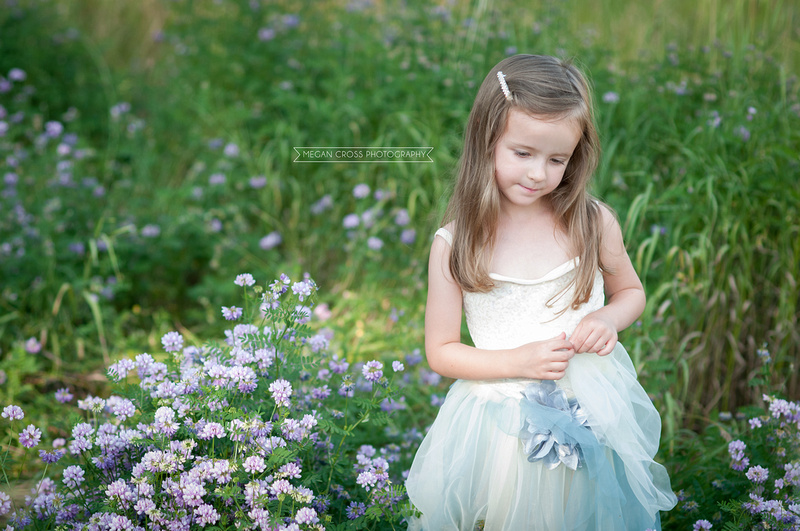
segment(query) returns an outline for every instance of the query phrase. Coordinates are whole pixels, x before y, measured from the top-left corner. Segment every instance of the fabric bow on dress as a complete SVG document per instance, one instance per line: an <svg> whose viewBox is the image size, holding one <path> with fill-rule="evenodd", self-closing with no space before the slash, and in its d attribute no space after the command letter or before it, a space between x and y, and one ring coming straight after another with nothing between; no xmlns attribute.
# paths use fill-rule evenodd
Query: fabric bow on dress
<svg viewBox="0 0 800 531"><path fill-rule="evenodd" d="M533 462L541 459L547 468L552 470L562 463L574 471L584 463L580 444L573 434L575 429L590 430L587 416L575 399L569 400L565 392L551 380L543 380L539 382L530 383L523 391L522 409L524 418L523 427L520 434L528 461ZM542 408L546 408L544 418Z"/></svg>

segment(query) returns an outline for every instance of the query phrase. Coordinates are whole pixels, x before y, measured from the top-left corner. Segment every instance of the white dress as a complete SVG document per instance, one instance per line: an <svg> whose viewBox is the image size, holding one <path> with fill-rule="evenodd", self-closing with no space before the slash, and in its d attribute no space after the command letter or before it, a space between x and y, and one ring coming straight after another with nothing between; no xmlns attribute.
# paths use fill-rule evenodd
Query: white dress
<svg viewBox="0 0 800 531"><path fill-rule="evenodd" d="M523 531L635 530L660 529L659 510L669 510L677 503L664 467L653 461L659 442L661 426L660 416L636 378L635 370L625 348L619 343L609 355L577 354L570 362L564 378L555 382L519 379L477 381L457 380L452 386L434 422L416 454L406 485L410 501L423 516L409 520L409 529L427 531L454 530ZM546 303L572 281L577 263L575 258L536 280L522 280L491 274L496 287L488 293L463 293L464 309L471 338L477 348L503 349L554 337L563 331L569 335L584 316L604 305L603 278L598 270L591 299L577 310L559 311L573 299L571 286L551 307ZM442 228L436 233L452 243L452 235Z"/></svg>

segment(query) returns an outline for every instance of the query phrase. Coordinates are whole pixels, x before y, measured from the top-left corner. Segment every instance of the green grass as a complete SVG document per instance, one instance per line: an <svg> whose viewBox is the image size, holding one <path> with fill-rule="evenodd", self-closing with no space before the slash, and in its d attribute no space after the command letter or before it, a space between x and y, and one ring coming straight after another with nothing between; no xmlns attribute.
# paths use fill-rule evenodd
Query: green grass
<svg viewBox="0 0 800 531"><path fill-rule="evenodd" d="M604 154L594 191L619 212L629 252L649 294L642 322L622 334L644 383L664 418L666 452L681 451L687 428L701 433L720 412L735 412L760 401L763 390L776 387L787 397L800 398L798 315L800 256L798 169L800 134L798 6L782 1L638 2L601 0L588 9L579 2L534 2L522 9L510 3L459 2L439 8L412 2L403 7L384 1L364 9L348 9L348 2L263 2L254 10L247 1L121 2L78 0L66 3L23 1L0 15L0 74L22 67L36 91L19 101L0 95L7 111L25 110L24 129L0 139L3 158L23 148L29 155L19 172L18 196L40 236L29 238L11 212L15 200L0 198L0 242L26 249L23 257L4 256L0 268L0 366L9 379L0 389L2 403L27 402L45 417L52 391L66 383L84 391L100 392L99 376L107 360L158 347L161 334L175 328L195 338L219 331L218 313L236 293L229 279L246 270L263 277L308 272L317 280L332 311L331 326L343 332L342 349L353 359L421 347L427 250L447 198L472 98L487 69L511 52L532 52L574 57L589 73L595 88ZM433 164L293 164L293 146L433 146ZM93 177L107 195L93 199L90 187L65 188L52 185L59 158L52 147L35 147L47 120L61 120L93 154L75 163L75 180ZM769 349L776 371L758 387L747 385L758 369L758 349ZM374 225L348 235L341 220L376 207ZM413 244L401 244L393 216L406 208L417 236ZM353 198L352 188L361 182L385 193L382 200ZM274 249L261 250L259 240L276 230L284 241ZM40 356L26 355L22 343L33 336L44 343ZM320 215L311 213L312 205L328 194L333 205ZM114 121L107 110L128 101L132 111ZM140 230L149 223L161 228L157 238L142 237ZM385 241L380 253L366 248L370 235ZM240 147L236 158L222 154L227 142ZM208 184L215 172L227 176L223 185ZM75 241L85 244L82 256L68 251ZM264 176L264 187L250 187L250 177ZM257 38L264 27L275 32L270 41ZM618 103L604 102L607 93L618 94ZM62 118L76 108L74 122Z"/></svg>

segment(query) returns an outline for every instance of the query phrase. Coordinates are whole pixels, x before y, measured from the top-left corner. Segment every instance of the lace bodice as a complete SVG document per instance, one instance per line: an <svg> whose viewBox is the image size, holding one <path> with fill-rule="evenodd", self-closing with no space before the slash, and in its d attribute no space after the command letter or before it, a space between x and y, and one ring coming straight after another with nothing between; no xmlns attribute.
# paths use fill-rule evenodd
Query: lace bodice
<svg viewBox="0 0 800 531"><path fill-rule="evenodd" d="M498 349L513 348L529 342L548 339L564 332L569 336L582 318L589 313L602 307L604 303L603 280L601 272L596 273L593 291L589 301L577 310L569 309L561 311L571 303L574 292L574 286L567 287L575 276L578 257L555 268L541 278L533 280L517 279L495 274L490 274L497 287L486 293L463 292L464 309L470 335L476 347L487 349ZM450 243L453 237L443 228L436 232Z"/></svg>

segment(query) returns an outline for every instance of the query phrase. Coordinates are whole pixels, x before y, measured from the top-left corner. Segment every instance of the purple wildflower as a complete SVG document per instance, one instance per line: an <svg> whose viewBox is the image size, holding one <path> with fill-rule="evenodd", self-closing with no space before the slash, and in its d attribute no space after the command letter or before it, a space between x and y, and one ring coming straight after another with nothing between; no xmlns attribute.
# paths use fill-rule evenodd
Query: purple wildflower
<svg viewBox="0 0 800 531"><path fill-rule="evenodd" d="M119 361L111 365L108 369L108 374L115 378L120 379L127 377L128 372L136 368L136 364L130 359L126 358Z"/></svg>
<svg viewBox="0 0 800 531"><path fill-rule="evenodd" d="M4 408L1 416L8 419L12 421L17 420L22 420L24 417L24 413L20 406L13 405L9 405Z"/></svg>
<svg viewBox="0 0 800 531"><path fill-rule="evenodd" d="M396 214L394 220L396 225L403 226L407 225L410 221L410 217L407 209L400 209Z"/></svg>
<svg viewBox="0 0 800 531"><path fill-rule="evenodd" d="M289 494L292 490L292 486L287 479L280 479L270 484L270 490L273 495L276 496L280 494Z"/></svg>
<svg viewBox="0 0 800 531"><path fill-rule="evenodd" d="M64 451L60 450L56 450L49 452L44 450L40 450L39 455L43 462L48 464L52 464L57 462L64 455Z"/></svg>
<svg viewBox="0 0 800 531"><path fill-rule="evenodd" d="M272 397L277 406L291 406L290 398L292 394L292 385L286 380L280 379L271 383L268 390L272 393Z"/></svg>
<svg viewBox="0 0 800 531"><path fill-rule="evenodd" d="M209 176L209 184L215 186L223 185L226 181L226 176L221 173L215 173Z"/></svg>
<svg viewBox="0 0 800 531"><path fill-rule="evenodd" d="M368 381L373 382L378 381L383 375L383 366L382 362L375 360L366 362L362 368L362 374Z"/></svg>
<svg viewBox="0 0 800 531"><path fill-rule="evenodd" d="M384 244L380 238L372 236L367 239L367 245L371 250L380 251Z"/></svg>
<svg viewBox="0 0 800 531"><path fill-rule="evenodd" d="M359 225L360 221L360 217L356 213L351 213L343 218L343 227L346 229L351 229L355 228Z"/></svg>
<svg viewBox="0 0 800 531"><path fill-rule="evenodd" d="M346 513L347 517L352 520L364 515L366 512L366 507L364 503L360 502L351 501L347 508Z"/></svg>
<svg viewBox="0 0 800 531"><path fill-rule="evenodd" d="M333 203L332 197L329 195L325 195L312 205L310 211L311 209L312 214L319 214L332 207Z"/></svg>
<svg viewBox="0 0 800 531"><path fill-rule="evenodd" d="M194 513L197 519L197 523L202 527L216 523L219 520L220 516L216 509L212 506L207 504L202 504L196 508Z"/></svg>
<svg viewBox="0 0 800 531"><path fill-rule="evenodd" d="M145 238L154 238L159 236L161 231L160 226L156 224L146 224L141 230L141 236Z"/></svg>
<svg viewBox="0 0 800 531"><path fill-rule="evenodd" d="M55 393L55 397L58 402L62 403L67 403L71 401L74 397L68 388L59 388Z"/></svg>
<svg viewBox="0 0 800 531"><path fill-rule="evenodd" d="M183 348L184 343L184 339L182 335L175 331L171 331L162 336L161 341L165 351L168 352L174 352L178 351Z"/></svg>
<svg viewBox="0 0 800 531"><path fill-rule="evenodd" d="M272 40L275 36L275 31L271 28L265 27L258 30L258 39L263 42Z"/></svg>
<svg viewBox="0 0 800 531"><path fill-rule="evenodd" d="M370 192L370 187L366 184L362 183L355 186L353 190L353 196L360 199L369 196Z"/></svg>
<svg viewBox="0 0 800 531"><path fill-rule="evenodd" d="M111 107L109 112L113 119L118 119L122 115L128 113L131 109L130 103L125 102L121 102Z"/></svg>
<svg viewBox="0 0 800 531"><path fill-rule="evenodd" d="M699 520L694 523L693 527L693 531L707 531L712 529L712 524L707 520L702 519L704 520Z"/></svg>
<svg viewBox="0 0 800 531"><path fill-rule="evenodd" d="M618 93L611 91L604 93L602 97L603 102L606 103L618 103L620 99L620 97Z"/></svg>
<svg viewBox="0 0 800 531"><path fill-rule="evenodd" d="M750 138L751 134L749 130L744 126L742 126L744 125L740 126L734 130L734 134L740 138L743 142L747 142Z"/></svg>
<svg viewBox="0 0 800 531"><path fill-rule="evenodd" d="M112 413L121 421L124 421L132 417L135 413L136 408L131 400L117 397L112 397L117 399L112 401L111 397L109 401Z"/></svg>
<svg viewBox="0 0 800 531"><path fill-rule="evenodd" d="M40 352L42 347L41 343L34 337L30 337L25 343L24 347L27 352L31 354L36 354Z"/></svg>
<svg viewBox="0 0 800 531"><path fill-rule="evenodd" d="M24 81L27 77L26 72L19 68L12 68L8 73L8 79L12 81Z"/></svg>
<svg viewBox="0 0 800 531"><path fill-rule="evenodd" d="M415 229L406 229L401 232L400 240L403 244L410 245L414 243L416 239L416 233Z"/></svg>
<svg viewBox="0 0 800 531"><path fill-rule="evenodd" d="M295 515L295 522L300 525L307 524L316 524L319 520L317 513L313 508L309 507L304 507L299 509Z"/></svg>
<svg viewBox="0 0 800 531"><path fill-rule="evenodd" d="M223 305L222 309L222 313L223 317L227 320L235 320L239 319L242 315L243 310L241 308L233 306L229 307L224 307Z"/></svg>
<svg viewBox="0 0 800 531"><path fill-rule="evenodd" d="M338 361L338 357L335 354L333 358L329 363L329 367L332 372L338 374L342 374L347 371L349 367L349 363L343 359Z"/></svg>
<svg viewBox="0 0 800 531"><path fill-rule="evenodd" d="M83 481L83 477L85 473L82 468L76 465L72 465L64 469L64 476L62 480L67 487L73 489L79 486Z"/></svg>
<svg viewBox="0 0 800 531"><path fill-rule="evenodd" d="M377 475L372 471L368 470L363 472L358 475L356 482L368 492L375 487L378 480Z"/></svg>
<svg viewBox="0 0 800 531"><path fill-rule="evenodd" d="M301 477L302 469L298 464L294 462L290 462L280 467L277 477L282 478L297 479Z"/></svg>
<svg viewBox="0 0 800 531"><path fill-rule="evenodd" d="M39 429L34 426L35 425L29 424L19 435L19 439L21 444L27 448L32 448L38 445L40 441L42 433Z"/></svg>
<svg viewBox="0 0 800 531"><path fill-rule="evenodd" d="M264 471L266 465L263 458L259 456L251 456L244 460L243 466L244 470L250 473L260 473Z"/></svg>
<svg viewBox="0 0 800 531"><path fill-rule="evenodd" d="M282 239L281 235L277 231L273 231L264 237L260 240L259 245L263 250L269 250L277 246L282 243Z"/></svg>
<svg viewBox="0 0 800 531"><path fill-rule="evenodd" d="M7 514L11 511L12 503L10 496L4 492L0 491L0 516Z"/></svg>
<svg viewBox="0 0 800 531"><path fill-rule="evenodd" d="M255 280L251 273L245 273L243 274L239 274L233 282L237 285L243 287L247 286L247 287L255 285Z"/></svg>
<svg viewBox="0 0 800 531"><path fill-rule="evenodd" d="M298 298L301 302L305 300L305 298L310 296L312 291L313 285L313 281L300 281L293 284L291 288L294 294L298 295Z"/></svg>
<svg viewBox="0 0 800 531"><path fill-rule="evenodd" d="M224 146L223 152L226 156L230 158L234 158L238 156L240 152L239 146L234 143L229 143Z"/></svg>
<svg viewBox="0 0 800 531"><path fill-rule="evenodd" d="M226 433L224 427L220 424L216 422L209 422L203 426L202 430L198 435L199 438L207 440L214 438L221 438L225 437Z"/></svg>
<svg viewBox="0 0 800 531"><path fill-rule="evenodd" d="M754 483L759 484L764 483L768 478L769 470L764 468L760 466L753 466L755 467L750 467L746 473L747 478Z"/></svg>
<svg viewBox="0 0 800 531"><path fill-rule="evenodd" d="M402 362L396 360L392 362L392 367L394 372L401 372L404 370L404 366Z"/></svg>

